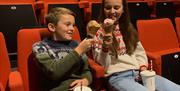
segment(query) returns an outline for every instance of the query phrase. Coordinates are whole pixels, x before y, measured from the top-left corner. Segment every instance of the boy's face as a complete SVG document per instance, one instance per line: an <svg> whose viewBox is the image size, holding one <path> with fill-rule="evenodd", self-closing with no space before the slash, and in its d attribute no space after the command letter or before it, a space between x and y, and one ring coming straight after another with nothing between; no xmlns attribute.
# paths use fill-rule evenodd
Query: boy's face
<svg viewBox="0 0 180 91"><path fill-rule="evenodd" d="M123 7L122 0L105 0L104 7L104 13L106 17L106 18L110 18L116 21L120 18L123 12Z"/></svg>
<svg viewBox="0 0 180 91"><path fill-rule="evenodd" d="M58 21L57 25L52 24L54 25L51 26L55 26L51 29L50 27L50 31L54 32L53 33L53 36L54 40L67 41L72 40L72 38L74 30L75 19L73 15L65 14L64 15L60 15L59 17L59 21Z"/></svg>

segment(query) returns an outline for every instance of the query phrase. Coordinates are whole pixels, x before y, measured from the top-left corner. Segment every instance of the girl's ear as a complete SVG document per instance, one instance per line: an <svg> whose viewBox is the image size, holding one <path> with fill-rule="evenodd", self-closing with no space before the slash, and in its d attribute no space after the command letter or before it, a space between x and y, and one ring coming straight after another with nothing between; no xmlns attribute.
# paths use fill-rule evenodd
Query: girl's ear
<svg viewBox="0 0 180 91"><path fill-rule="evenodd" d="M48 28L50 32L55 32L55 28L56 29L54 24L52 23L48 23Z"/></svg>

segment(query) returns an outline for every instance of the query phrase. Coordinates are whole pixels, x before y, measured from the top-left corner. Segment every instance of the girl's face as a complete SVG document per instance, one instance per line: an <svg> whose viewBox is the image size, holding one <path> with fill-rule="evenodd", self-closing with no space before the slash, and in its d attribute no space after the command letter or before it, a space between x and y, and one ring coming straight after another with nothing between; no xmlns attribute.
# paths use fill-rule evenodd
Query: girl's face
<svg viewBox="0 0 180 91"><path fill-rule="evenodd" d="M118 21L124 11L123 12L123 7L122 0L105 0L104 5L104 13L106 18L110 18L116 21Z"/></svg>
<svg viewBox="0 0 180 91"><path fill-rule="evenodd" d="M67 41L72 40L72 38L74 30L75 19L73 15L65 14L66 15L61 15L59 16L59 20L57 24L58 25L53 25L53 28L51 28L52 30L51 31L53 32L53 36L54 40Z"/></svg>

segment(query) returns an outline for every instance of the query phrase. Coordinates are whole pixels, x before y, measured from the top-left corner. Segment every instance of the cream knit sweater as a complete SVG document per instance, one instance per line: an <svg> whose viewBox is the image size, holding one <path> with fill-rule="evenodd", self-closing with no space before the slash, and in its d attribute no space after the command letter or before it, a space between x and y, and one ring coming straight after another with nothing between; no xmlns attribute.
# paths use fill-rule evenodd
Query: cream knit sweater
<svg viewBox="0 0 180 91"><path fill-rule="evenodd" d="M112 74L112 73L124 71L132 69L139 69L141 65L146 65L146 67L148 63L147 62L147 57L144 49L141 43L139 42L138 41L137 47L133 54L131 55L126 54L115 56L114 54L113 56L111 51L105 52L101 51L103 50L101 49L96 48L94 51L94 57L96 61L104 67L106 72L105 72L107 76Z"/></svg>

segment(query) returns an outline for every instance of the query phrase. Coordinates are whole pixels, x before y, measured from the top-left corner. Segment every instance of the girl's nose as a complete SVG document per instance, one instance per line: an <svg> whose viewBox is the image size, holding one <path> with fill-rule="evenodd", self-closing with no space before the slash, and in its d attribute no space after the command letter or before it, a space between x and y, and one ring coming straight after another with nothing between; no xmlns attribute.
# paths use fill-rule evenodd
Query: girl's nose
<svg viewBox="0 0 180 91"><path fill-rule="evenodd" d="M112 7L110 12L113 14L115 13L115 9L113 8Z"/></svg>

